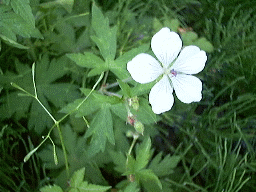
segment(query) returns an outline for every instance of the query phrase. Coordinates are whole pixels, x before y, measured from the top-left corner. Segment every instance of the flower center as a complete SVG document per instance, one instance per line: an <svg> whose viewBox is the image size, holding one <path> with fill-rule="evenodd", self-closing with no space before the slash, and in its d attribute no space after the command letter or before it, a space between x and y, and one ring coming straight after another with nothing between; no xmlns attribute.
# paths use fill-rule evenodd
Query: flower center
<svg viewBox="0 0 256 192"><path fill-rule="evenodd" d="M168 68L166 69L165 67L164 72L163 74L166 75L171 75L171 77L176 77L177 75L177 71L176 71L173 69Z"/></svg>
<svg viewBox="0 0 256 192"><path fill-rule="evenodd" d="M172 73L172 77L176 77L177 73L173 68L170 72L171 75Z"/></svg>

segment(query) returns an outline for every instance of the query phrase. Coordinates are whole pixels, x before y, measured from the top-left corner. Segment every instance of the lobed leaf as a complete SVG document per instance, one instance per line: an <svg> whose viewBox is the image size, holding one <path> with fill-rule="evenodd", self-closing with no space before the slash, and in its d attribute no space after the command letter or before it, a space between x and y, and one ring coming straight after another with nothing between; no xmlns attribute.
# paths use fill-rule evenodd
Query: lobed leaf
<svg viewBox="0 0 256 192"><path fill-rule="evenodd" d="M92 136L90 143L90 146L88 150L88 156L92 156L99 152L100 151L104 152L107 140L112 144L114 145L115 143L114 135L113 130L113 124L112 117L109 106L105 103L101 108L95 115L91 123L90 127L87 131L85 135L85 138Z"/></svg>
<svg viewBox="0 0 256 192"><path fill-rule="evenodd" d="M32 10L29 4L29 0L11 0L11 5L15 13L21 16L30 26L34 28L35 26L35 20L34 16L32 12Z"/></svg>
<svg viewBox="0 0 256 192"><path fill-rule="evenodd" d="M151 142L150 137L147 138L145 138L143 142L139 146L136 150L136 157L135 168L134 166L136 172L137 171L138 171L146 167L149 161L151 154L150 150L151 148Z"/></svg>
<svg viewBox="0 0 256 192"><path fill-rule="evenodd" d="M150 163L148 168L152 170L158 177L165 176L170 174L173 173L173 170L177 165L180 161L181 157L179 156L170 156L169 154L162 159L162 153L160 153L155 156L155 157Z"/></svg>
<svg viewBox="0 0 256 192"><path fill-rule="evenodd" d="M105 18L103 14L97 6L93 2L92 11L92 27L94 30L96 34L96 36L91 36L92 40L96 43L102 55L105 60L114 60L116 52L116 39L117 27L110 28L108 18Z"/></svg>
<svg viewBox="0 0 256 192"><path fill-rule="evenodd" d="M47 185L49 186L45 186L41 188L40 187L40 192L63 192L63 190L61 189L62 188L56 185Z"/></svg>
<svg viewBox="0 0 256 192"><path fill-rule="evenodd" d="M85 168L83 168L79 170L74 173L71 179L71 182L70 183L72 188L79 188L77 187L81 186L82 183L84 179L85 172Z"/></svg>

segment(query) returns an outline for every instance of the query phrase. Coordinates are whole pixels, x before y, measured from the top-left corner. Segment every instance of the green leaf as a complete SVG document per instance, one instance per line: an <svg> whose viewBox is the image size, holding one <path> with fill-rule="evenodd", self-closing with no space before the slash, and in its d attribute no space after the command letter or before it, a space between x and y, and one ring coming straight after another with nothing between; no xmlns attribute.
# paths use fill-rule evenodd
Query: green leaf
<svg viewBox="0 0 256 192"><path fill-rule="evenodd" d="M67 54L67 57L74 61L76 64L82 67L93 68L89 73L88 76L92 76L97 75L104 71L109 70L113 72L119 79L125 79L129 77L131 77L130 76L126 68L126 65L128 61L138 54L147 50L148 49L148 45L143 45L138 48L133 49L115 60L109 59L104 62L101 58L92 53L88 52L82 53L84 54L78 53Z"/></svg>
<svg viewBox="0 0 256 192"><path fill-rule="evenodd" d="M11 29L8 25L9 24L5 24L5 23L0 21L0 27L1 25L0 29L0 33L2 37L0 38L6 38L8 43L9 40L10 42L15 41L13 42L18 43L16 42L17 40L16 35Z"/></svg>
<svg viewBox="0 0 256 192"><path fill-rule="evenodd" d="M137 55L141 53L144 53L148 51L150 46L148 45L150 44L143 44L139 46L140 47L134 48L132 49L120 56L115 60L116 64L116 65L121 66L126 68L127 63L131 60Z"/></svg>
<svg viewBox="0 0 256 192"><path fill-rule="evenodd" d="M0 37L5 43L17 48L22 49L29 49L29 47L25 46L24 46L9 38L5 36L0 34Z"/></svg>
<svg viewBox="0 0 256 192"><path fill-rule="evenodd" d="M157 191L157 189L154 190L154 185L155 183L158 187L158 191L160 189L162 189L162 185L158 177L154 174L152 170L148 169L144 169L137 171L135 176L137 181L138 179L145 187L146 188L151 191Z"/></svg>
<svg viewBox="0 0 256 192"><path fill-rule="evenodd" d="M125 65L121 65L115 61L114 60L110 60L108 63L108 66L109 70L113 72L117 77L117 78L122 79L120 80L127 79L129 76L130 78L130 75L126 68L126 63Z"/></svg>
<svg viewBox="0 0 256 192"><path fill-rule="evenodd" d="M78 53L67 54L67 57L74 61L77 65L84 67L90 68L94 68L89 72L88 76L94 76L108 70L112 71L119 79L126 79L131 76L130 75L127 70L126 68L127 62L131 60L132 58L138 54L147 50L148 50L149 46L148 44L145 44L137 48L135 48L129 51L115 60L112 59L108 59L104 58L105 62L99 57L92 53L88 52L82 53L84 54Z"/></svg>
<svg viewBox="0 0 256 192"><path fill-rule="evenodd" d="M212 52L214 49L213 45L204 37L200 38L199 39L197 33L191 31L187 31L189 32L186 32L182 34L182 38L184 45L188 46L189 45L195 45L199 47L201 49L207 52Z"/></svg>
<svg viewBox="0 0 256 192"><path fill-rule="evenodd" d="M130 182L127 186L123 191L124 192L139 192L140 190L138 187L138 186L137 182Z"/></svg>
<svg viewBox="0 0 256 192"><path fill-rule="evenodd" d="M197 46L201 49L207 52L209 52L209 53L214 51L214 48L212 44L204 37L203 37L201 38L200 38L193 43L193 44Z"/></svg>
<svg viewBox="0 0 256 192"><path fill-rule="evenodd" d="M115 143L114 135L113 130L113 125L112 116L110 111L109 104L104 104L101 108L96 114L93 119L90 127L87 131L85 135L85 138L92 136L89 149L88 148L88 153L89 157L94 155L100 151L104 152L107 140L107 138L109 142L114 145Z"/></svg>
<svg viewBox="0 0 256 192"><path fill-rule="evenodd" d="M90 77L101 74L103 72L108 70L108 68L104 66L100 68L95 68L91 70L88 74L88 77Z"/></svg>
<svg viewBox="0 0 256 192"><path fill-rule="evenodd" d="M159 153L151 162L148 168L152 170L157 176L162 177L160 176L165 176L170 174L173 173L173 169L176 167L179 162L181 158L180 156L171 156L168 154L163 160L162 157L162 153Z"/></svg>
<svg viewBox="0 0 256 192"><path fill-rule="evenodd" d="M133 109L131 109L132 113L136 116L139 121L144 124L150 124L155 123L161 118L154 113L153 112L150 105L149 106L148 100L145 99L141 97L139 97L139 108L137 111ZM124 104L123 103L119 103L111 106L111 110L119 117L125 121L127 120L127 109L126 109Z"/></svg>
<svg viewBox="0 0 256 192"><path fill-rule="evenodd" d="M51 109L49 105L49 101L53 105L58 108L62 107L68 102L70 102L79 97L78 96L77 86L73 85L68 82L64 83L56 83L56 80L64 76L68 72L64 69L68 62L68 58L62 57L56 60L55 59L50 62L48 56L44 55L41 60L36 63L35 68L35 82L37 90L37 94L39 99L49 112L51 113ZM47 127L51 127L53 123L52 119L49 116L39 103L35 99L27 97L21 97L17 95L23 92L15 89L15 91L5 97L3 100L4 105L0 105L0 112L6 114L0 118L8 118L14 114L17 119L24 117L29 111L30 113L28 123L28 128L33 129L39 134ZM32 95L34 95L34 90L32 80L31 69L26 65L20 63L16 60L16 70L18 74L7 73L0 76L0 80L1 84L5 86L6 89L14 89L10 87L10 83L13 82Z"/></svg>
<svg viewBox="0 0 256 192"><path fill-rule="evenodd" d="M21 15L25 17L29 15L29 13L21 11L22 7L17 6L17 3L20 4L23 2L18 0L14 0L10 2L14 5L14 10L10 5L2 5L1 3L0 10L0 38L4 40L4 42L12 46L23 49L27 49L27 47L20 44L17 41L16 35L21 35L19 36L30 38L31 36L41 38L43 38L38 29L36 29L34 25L29 23L34 22L34 16L32 15L33 22L32 20L28 20L28 21L24 20ZM15 13L13 10L17 11L16 12L22 14L20 15ZM28 6L30 8L28 4L25 3L24 6Z"/></svg>
<svg viewBox="0 0 256 192"><path fill-rule="evenodd" d="M139 109L137 111L133 109L131 109L132 113L138 117L136 118L144 124L149 124L156 123L159 119L159 118L152 110L151 106L149 104L148 100L141 97L139 99Z"/></svg>
<svg viewBox="0 0 256 192"><path fill-rule="evenodd" d="M151 89L156 83L154 80L153 82L145 84L136 83L135 85L136 86L132 88L132 96L139 96L144 94L148 94Z"/></svg>
<svg viewBox="0 0 256 192"><path fill-rule="evenodd" d="M137 48L135 48L125 53L122 56L118 57L115 61L110 61L109 64L109 70L111 71L121 80L129 78L130 76L129 72L127 70L127 63L131 60L137 55L140 53L146 52L149 48L149 44L144 44Z"/></svg>
<svg viewBox="0 0 256 192"><path fill-rule="evenodd" d="M66 56L76 63L78 65L82 67L93 68L101 68L103 66L104 62L101 58L92 53L88 52L86 52L82 54L81 53L77 53L67 54Z"/></svg>
<svg viewBox="0 0 256 192"><path fill-rule="evenodd" d="M89 148L87 143L88 143L84 136L81 136L74 132L72 127L67 124L61 127L64 143L66 147L69 167L70 169L70 174L72 174L76 171L81 169L85 166L85 178L89 180L90 182L94 183L98 183L105 184L106 182L103 177L99 168L98 165L100 165L101 160L99 155L94 159L88 159L87 153L88 153L87 149ZM55 141L56 146L56 150L59 161L58 165L55 165L53 155L53 149L51 144L49 144L37 153L45 166L45 168L50 170L53 173L60 173L55 177L56 185L57 183L61 186L66 186L67 179L66 176L66 170L62 169L65 165L62 148L61 149L59 140ZM78 178L82 174L78 172L74 178L77 178L75 182L78 183ZM108 161L108 157L103 157L104 161Z"/></svg>
<svg viewBox="0 0 256 192"><path fill-rule="evenodd" d="M85 168L83 168L79 170L74 173L71 179L71 182L70 183L72 188L76 188L80 186L82 183L84 178L85 172Z"/></svg>
<svg viewBox="0 0 256 192"><path fill-rule="evenodd" d="M158 18L154 17L153 22L153 27L154 31L158 31L163 28L163 25Z"/></svg>
<svg viewBox="0 0 256 192"><path fill-rule="evenodd" d="M96 43L102 55L105 60L114 60L116 52L116 39L117 27L110 28L109 25L109 20L106 18L104 16L98 7L93 2L92 11L92 27L94 30L96 34L96 36L91 36L92 40Z"/></svg>
<svg viewBox="0 0 256 192"><path fill-rule="evenodd" d="M145 140L141 143L137 149L136 147L136 158L135 167L135 171L138 171L144 168L145 168L149 161L149 159L151 155L150 148L151 150L151 141L149 137L145 139L143 139Z"/></svg>
<svg viewBox="0 0 256 192"><path fill-rule="evenodd" d="M95 91L91 94L97 101L98 102L103 103L107 103L105 102L112 104L120 103L121 101L119 97L115 96L107 96L100 93L100 92ZM83 88L79 89L86 95L88 95L89 94L91 90L89 89Z"/></svg>
<svg viewBox="0 0 256 192"><path fill-rule="evenodd" d="M170 19L172 20L166 19L164 22L164 26L169 28L172 30L170 31L178 32L178 29L180 25L180 23L178 19Z"/></svg>
<svg viewBox="0 0 256 192"><path fill-rule="evenodd" d="M110 186L104 186L92 184L87 183L89 182L84 181L80 186L75 189L72 189L68 192L92 192L90 191L97 192L104 192L110 189L112 187Z"/></svg>
<svg viewBox="0 0 256 192"><path fill-rule="evenodd" d="M182 34L181 37L182 35L182 40L185 46L186 45L187 46L188 45L192 45L193 44L193 40L194 42L198 37L197 33L190 31L187 32Z"/></svg>
<svg viewBox="0 0 256 192"><path fill-rule="evenodd" d="M61 189L62 188L56 185L51 186L53 185L47 185L49 186L45 186L41 188L40 187L40 192L63 192L63 190Z"/></svg>
<svg viewBox="0 0 256 192"><path fill-rule="evenodd" d="M131 98L131 89L128 84L118 79L117 80L117 81L119 85L122 90L124 96L127 97Z"/></svg>
<svg viewBox="0 0 256 192"><path fill-rule="evenodd" d="M74 2L74 0L57 0L57 2L58 2L70 13L71 13L73 8Z"/></svg>
<svg viewBox="0 0 256 192"><path fill-rule="evenodd" d="M56 154L58 158L58 164L56 165L54 161L54 155L53 146L50 144L48 144L41 150L37 153L41 160L44 162L45 168L50 169L57 169L63 167L65 163L63 157L63 152L61 148L60 147L56 147Z"/></svg>
<svg viewBox="0 0 256 192"><path fill-rule="evenodd" d="M125 156L121 151L117 152L113 150L108 150L109 154L110 155L112 159L114 164L116 165L115 170L119 172L120 173L124 173L126 170L126 158Z"/></svg>
<svg viewBox="0 0 256 192"><path fill-rule="evenodd" d="M75 110L77 107L83 100L84 99L78 99L71 103L70 103L66 106L60 110L60 112L65 113L69 113L74 112L76 114L75 117L81 117L86 116L93 113L98 110L101 107L102 103L96 101L98 100L93 97L89 97L88 96L87 101L83 102L83 103L75 112Z"/></svg>
<svg viewBox="0 0 256 192"><path fill-rule="evenodd" d="M135 173L135 166L136 162L134 158L132 158L134 157L128 154L127 156L126 165L126 172L122 173L125 175L134 175Z"/></svg>
<svg viewBox="0 0 256 192"><path fill-rule="evenodd" d="M115 104L120 103L123 101L121 99L115 96L107 96L100 94L95 91L93 92L92 92L91 96L87 98L87 99L75 112L74 110L78 107L76 106L80 105L83 100L84 99L78 99L73 102L68 104L68 105L63 108L62 108L60 112L67 113L74 112L76 115L76 117L81 117L86 116L95 112L101 108L107 103L110 104ZM87 96L91 90L89 89L83 88L79 89Z"/></svg>
<svg viewBox="0 0 256 192"><path fill-rule="evenodd" d="M116 115L122 119L124 121L128 120L127 119L127 110L124 105L123 103L118 103L120 104L112 105L111 107L111 111Z"/></svg>
<svg viewBox="0 0 256 192"><path fill-rule="evenodd" d="M11 0L11 5L15 13L19 15L33 28L35 27L35 20L34 16L32 12L32 10L29 4L29 0Z"/></svg>

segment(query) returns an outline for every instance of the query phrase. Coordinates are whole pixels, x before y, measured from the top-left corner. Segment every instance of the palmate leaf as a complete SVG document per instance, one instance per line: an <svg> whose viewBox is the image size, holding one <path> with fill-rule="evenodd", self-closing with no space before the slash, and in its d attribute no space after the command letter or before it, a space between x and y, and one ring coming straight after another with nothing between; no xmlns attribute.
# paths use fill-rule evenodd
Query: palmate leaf
<svg viewBox="0 0 256 192"><path fill-rule="evenodd" d="M27 23L32 27L34 28L35 26L35 20L34 16L32 12L32 10L29 4L29 0L11 0L11 4L10 4L16 14L20 15L26 22Z"/></svg>
<svg viewBox="0 0 256 192"><path fill-rule="evenodd" d="M103 57L106 61L109 60L114 60L116 52L116 39L117 27L110 28L108 18L105 18L103 14L97 6L93 2L92 11L92 27L94 30L96 34L95 36L91 36L92 40L96 43Z"/></svg>
<svg viewBox="0 0 256 192"><path fill-rule="evenodd" d="M142 169L146 167L149 161L151 154L151 150L150 152L151 146L151 141L149 137L143 141L142 144L140 144L136 150L136 156L135 171L141 170Z"/></svg>
<svg viewBox="0 0 256 192"><path fill-rule="evenodd" d="M62 188L56 185L51 186L53 185L47 185L49 186L45 186L41 188L40 189L41 192L63 192L63 190L61 189Z"/></svg>
<svg viewBox="0 0 256 192"><path fill-rule="evenodd" d="M149 45L147 44L143 45L140 46L140 47L132 49L116 59L117 60L111 60L105 61L103 60L98 56L90 52L80 53L75 53L67 54L67 57L71 59L73 61L78 65L82 67L91 68L93 69L89 72L88 76L93 76L101 74L104 71L110 70L112 72L121 80L130 77L130 75L127 70L126 66L129 61L138 54L144 52L148 51Z"/></svg>
<svg viewBox="0 0 256 192"><path fill-rule="evenodd" d="M130 182L127 186L123 191L124 192L138 192L141 190L138 188L138 184L135 182Z"/></svg>
<svg viewBox="0 0 256 192"><path fill-rule="evenodd" d="M83 136L79 136L76 132L74 132L70 125L66 124L65 126L61 126L62 133L65 146L66 146L68 161L70 172L72 174L79 169L85 167L85 172L84 177L89 181L93 183L98 183L105 184L106 182L103 177L99 168L98 165L100 165L100 159L98 155L97 158L89 159L87 154L89 147L87 143L87 139ZM56 166L54 161L53 148L51 144L49 144L43 149L38 152L38 155L44 164L46 169L49 169L54 175L59 169L60 173L55 179L55 183L62 187L66 185L67 180L66 175L66 170L61 168L65 167L65 163L64 159L63 152L58 141L55 141L56 147L56 151L59 162ZM75 179L75 184L78 185L82 180L78 181L79 173ZM104 161L108 161L106 157L104 157Z"/></svg>
<svg viewBox="0 0 256 192"><path fill-rule="evenodd" d="M151 169L144 169L137 171L135 177L135 178L139 180L145 188L149 191L161 191L162 187L162 185L159 179Z"/></svg>
<svg viewBox="0 0 256 192"><path fill-rule="evenodd" d="M40 61L36 63L35 80L39 100L42 102L49 112L51 112L50 108L49 103L50 102L57 108L63 107L66 103L71 101L77 98L78 96L77 86L67 83L55 83L55 81L62 77L66 74L65 67L67 60L65 57L60 58L57 60L52 60L50 63L48 56L44 55ZM29 117L28 124L30 129L34 128L36 132L40 134L44 130L46 126L51 127L53 122L48 115L39 104L36 100L31 97L23 97L19 96L22 92L16 89L10 93L6 95L6 97L1 99L2 104L0 107L0 113L6 114L0 118L8 118L15 114L16 119L18 120L23 117ZM34 91L32 81L31 69L26 65L20 63L16 60L16 70L18 74L13 74L8 72L5 74L0 76L0 81L4 88L14 90L10 85L11 81L16 84L28 92L32 95L34 95Z"/></svg>
<svg viewBox="0 0 256 192"><path fill-rule="evenodd" d="M105 104L96 114L92 122L90 127L86 133L85 136L87 138L91 136L92 136L89 149L88 150L88 156L92 156L99 152L100 151L104 152L107 140L112 144L114 145L115 143L114 135L113 130L113 123L112 116L110 111L109 104Z"/></svg>
<svg viewBox="0 0 256 192"><path fill-rule="evenodd" d="M0 8L0 38L6 43L12 46L23 49L27 49L27 47L20 44L17 41L16 35L19 35L23 37L30 38L30 37L43 38L43 37L37 28L35 28L35 20L31 10L31 8L28 3L28 0L12 0L10 4L6 5L1 5Z"/></svg>
<svg viewBox="0 0 256 192"><path fill-rule="evenodd" d="M81 117L92 114L94 113L93 118L91 122L89 122L90 127L85 134L85 138L90 138L90 145L88 149L87 154L88 158L90 158L99 152L105 150L106 142L108 141L114 145L115 143L113 128L113 121L111 111L111 106L122 102L121 98L116 97L112 97L103 95L94 91L80 107L76 110L77 106L83 101L83 99L79 99L69 104L60 111L68 114L73 111L76 117ZM86 96L90 93L91 89L80 89Z"/></svg>
<svg viewBox="0 0 256 192"><path fill-rule="evenodd" d="M113 104L117 104L122 102L123 101L119 98L115 96L106 96L94 91L80 107L76 110L75 110L79 104L84 100L82 99L78 99L76 100L72 103L70 103L66 106L62 108L60 112L65 113L69 113L73 111L76 117L81 117L89 115L97 111L101 108L103 108L106 103ZM80 89L85 96L88 96L91 90L86 88L82 88Z"/></svg>
<svg viewBox="0 0 256 192"><path fill-rule="evenodd" d="M82 168L75 172L74 173L70 181L70 187L68 191L69 192L92 192L90 191L98 192L102 192L106 191L112 187L110 186L104 186L92 184L90 184L86 181L84 181L85 172L85 168ZM57 185L51 185L40 188L40 191L45 192L62 192L63 190Z"/></svg>
<svg viewBox="0 0 256 192"><path fill-rule="evenodd" d="M162 159L162 153L159 153L159 154L155 156L153 160L151 162L149 166L149 169L153 170L153 171L156 175L160 177L162 176L166 176L172 173L173 173L173 169L176 168L177 164L180 162L181 158L180 156L176 156L174 155L172 156L168 155L163 158L165 159Z"/></svg>
<svg viewBox="0 0 256 192"><path fill-rule="evenodd" d="M7 71L4 75L0 74L0 83L3 87L4 89L2 90L3 94L6 90L6 96L1 96L0 101L1 101L0 112L1 116L0 117L4 119L9 118L15 114L14 118L18 120L23 117L26 117L29 107L33 99L29 97L19 97L18 94L22 92L15 90L14 92L9 89L13 89L10 84L12 82L18 84L24 89L30 93L33 94L33 89L32 80L31 69L28 65L24 65L22 64L17 60L15 60L15 66L17 73L17 74L12 73Z"/></svg>
<svg viewBox="0 0 256 192"><path fill-rule="evenodd" d="M76 30L77 27L80 27L80 25L76 25L76 20L69 19L68 22L64 20L70 17L60 17L60 18L57 22L57 24L53 23L54 28L53 32L52 30L49 30L43 34L46 40L50 45L50 50L57 54L71 52L77 52L80 50L90 46L89 29L86 27L80 35L81 36L77 37ZM86 20L86 16L84 15L79 16L85 20ZM89 24L85 21L82 26L86 26Z"/></svg>
<svg viewBox="0 0 256 192"><path fill-rule="evenodd" d="M95 35L91 37L98 47L102 56L104 60L90 52L86 52L82 54L78 53L67 54L67 56L77 64L83 67L92 68L88 75L89 76L93 76L101 74L104 71L110 70L112 72L121 80L130 77L130 75L127 70L126 67L127 62L129 61L139 53L144 52L148 50L149 46L148 44L142 45L138 48L134 48L123 55L116 59L115 60L116 54L116 35L117 27L110 28L108 19L104 17L103 13L100 10L94 3L92 9L92 27L95 31Z"/></svg>
<svg viewBox="0 0 256 192"><path fill-rule="evenodd" d="M113 96L112 97L103 95L94 91L86 101L74 112L77 117L81 117L89 115L94 113L93 121L89 123L90 127L86 133L87 138L91 137L91 145L89 149L88 155L92 156L101 151L104 151L107 140L112 144L116 143L115 142L113 130L113 123L112 116L111 112L112 112L119 117L125 121L127 120L127 110L124 104L123 105L123 100L117 97ZM149 124L156 122L156 115L152 112L151 108L148 103L145 99L141 99L140 104L140 109L137 111L133 110L133 112L138 118L142 123ZM69 104L61 110L61 112L68 113L73 112L82 101L84 99L79 99ZM89 89L81 89L82 92L87 96L91 90Z"/></svg>
<svg viewBox="0 0 256 192"><path fill-rule="evenodd" d="M106 191L112 187L110 186L102 186L98 185L90 184L86 181L82 181L84 180L85 170L85 168L82 168L74 173L71 179L70 185L71 183L71 190L70 188L69 192L89 192L93 191L98 192L102 192Z"/></svg>
<svg viewBox="0 0 256 192"><path fill-rule="evenodd" d="M162 185L158 177L154 172L152 169L148 169L147 166L149 162L150 158L152 154L151 145L151 141L149 137L144 139L142 143L136 148L136 159L134 159L132 155L128 155L126 160L124 162L124 159L121 153L113 152L110 153L113 159L114 158L116 157L122 162L116 161L113 162L118 166L116 167L117 171L126 171L122 174L129 176L133 176L135 178L136 182L142 184L144 187L150 191L159 191L162 189ZM125 166L126 169L124 169L124 164ZM150 188L153 190L149 190Z"/></svg>

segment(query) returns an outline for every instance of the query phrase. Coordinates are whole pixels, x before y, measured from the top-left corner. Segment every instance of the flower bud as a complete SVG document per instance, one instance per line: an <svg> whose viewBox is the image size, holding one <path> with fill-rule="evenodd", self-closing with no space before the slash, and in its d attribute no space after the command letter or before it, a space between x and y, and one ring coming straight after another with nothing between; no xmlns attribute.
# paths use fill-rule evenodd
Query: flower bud
<svg viewBox="0 0 256 192"><path fill-rule="evenodd" d="M129 129L126 133L126 137L133 137L134 133L130 130Z"/></svg>
<svg viewBox="0 0 256 192"><path fill-rule="evenodd" d="M134 126L135 120L136 119L135 116L131 115L128 115L127 118L127 123L128 123L133 126Z"/></svg>
<svg viewBox="0 0 256 192"><path fill-rule="evenodd" d="M137 111L139 108L139 100L137 96L133 97L128 99L128 105L132 107L133 109Z"/></svg>
<svg viewBox="0 0 256 192"><path fill-rule="evenodd" d="M144 126L140 121L136 120L134 123L134 127L137 132L143 135L144 130Z"/></svg>

